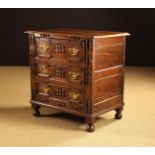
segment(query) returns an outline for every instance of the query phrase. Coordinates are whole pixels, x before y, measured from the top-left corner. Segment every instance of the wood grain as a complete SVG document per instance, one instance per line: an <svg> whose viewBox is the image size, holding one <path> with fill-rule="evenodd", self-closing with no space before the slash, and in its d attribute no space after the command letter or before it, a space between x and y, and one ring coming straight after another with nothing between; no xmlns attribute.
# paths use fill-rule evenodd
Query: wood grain
<svg viewBox="0 0 155 155"><path fill-rule="evenodd" d="M123 92L124 74L123 70L125 53L125 37L128 33L111 32L103 31L79 30L67 29L56 29L58 30L35 31L28 31L29 35L30 47L31 80L31 103L36 115L34 116L39 116L40 114L39 110L41 105L57 109L66 112L84 117L87 124L86 131L91 132L95 130L94 122L96 117L101 114L112 110L116 110L115 118L119 120L122 116L121 113L123 109L124 102L123 101Z"/></svg>

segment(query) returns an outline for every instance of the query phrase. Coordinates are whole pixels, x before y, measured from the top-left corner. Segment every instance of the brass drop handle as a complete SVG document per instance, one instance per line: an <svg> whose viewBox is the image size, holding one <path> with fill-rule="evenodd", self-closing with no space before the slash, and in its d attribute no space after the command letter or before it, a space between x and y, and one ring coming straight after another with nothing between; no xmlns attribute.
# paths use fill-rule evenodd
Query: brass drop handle
<svg viewBox="0 0 155 155"><path fill-rule="evenodd" d="M40 47L42 51L46 53L47 51L48 53L49 48L50 47L46 44L42 44Z"/></svg>
<svg viewBox="0 0 155 155"><path fill-rule="evenodd" d="M43 87L42 90L44 94L48 94L49 90L49 88L47 87Z"/></svg>
<svg viewBox="0 0 155 155"><path fill-rule="evenodd" d="M68 49L71 55L73 56L77 56L78 55L80 50L76 48L70 48Z"/></svg>
<svg viewBox="0 0 155 155"><path fill-rule="evenodd" d="M39 68L41 72L46 73L48 72L48 67L47 69L46 65L41 65Z"/></svg>
<svg viewBox="0 0 155 155"><path fill-rule="evenodd" d="M78 99L80 95L79 93L75 92L69 92L69 95L72 100L78 100Z"/></svg>
<svg viewBox="0 0 155 155"><path fill-rule="evenodd" d="M75 72L69 72L69 73L71 80L77 80L80 74L81 73Z"/></svg>

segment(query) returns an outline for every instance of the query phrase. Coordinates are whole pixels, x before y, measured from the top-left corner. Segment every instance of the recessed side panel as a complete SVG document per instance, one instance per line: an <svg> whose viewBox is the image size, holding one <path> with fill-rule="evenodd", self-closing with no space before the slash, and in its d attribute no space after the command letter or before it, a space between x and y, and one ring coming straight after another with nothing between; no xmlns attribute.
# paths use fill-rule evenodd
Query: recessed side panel
<svg viewBox="0 0 155 155"><path fill-rule="evenodd" d="M96 39L95 42L95 70L100 70L108 68L115 66L119 66L119 65L123 64L123 60L124 44L123 37L119 38L112 38L100 39Z"/></svg>
<svg viewBox="0 0 155 155"><path fill-rule="evenodd" d="M94 92L95 90L94 94L95 102L99 102L101 100L106 100L112 98L112 97L117 96L123 93L122 90L123 92L123 75L121 74L117 75L114 75L101 79L95 81L95 85Z"/></svg>
<svg viewBox="0 0 155 155"><path fill-rule="evenodd" d="M118 65L120 66L116 66L109 68L101 70L99 70L95 71L95 80L99 79L113 75L123 74L123 65Z"/></svg>
<svg viewBox="0 0 155 155"><path fill-rule="evenodd" d="M97 102L94 104L93 113L98 113L96 114L106 112L113 109L120 107L123 103L122 104L123 96L121 95L117 95L119 96L115 96L109 99L98 102Z"/></svg>

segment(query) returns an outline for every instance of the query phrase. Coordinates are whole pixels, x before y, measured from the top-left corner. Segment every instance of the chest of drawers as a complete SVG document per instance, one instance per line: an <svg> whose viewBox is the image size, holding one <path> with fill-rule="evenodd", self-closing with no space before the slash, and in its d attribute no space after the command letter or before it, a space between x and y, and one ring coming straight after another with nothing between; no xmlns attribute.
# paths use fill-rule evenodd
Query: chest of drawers
<svg viewBox="0 0 155 155"><path fill-rule="evenodd" d="M54 108L65 112L84 117L87 124L86 129L89 133L95 130L94 122L97 116L109 111L114 110L116 111L115 118L119 120L122 116L123 102L123 87L124 75L123 71L125 47L125 37L130 34L121 32L93 31L85 30L63 29L52 29L54 30L40 31L26 31L29 35L30 64L31 66L31 103L35 113L34 112L35 117L40 115L39 109L43 106Z"/></svg>

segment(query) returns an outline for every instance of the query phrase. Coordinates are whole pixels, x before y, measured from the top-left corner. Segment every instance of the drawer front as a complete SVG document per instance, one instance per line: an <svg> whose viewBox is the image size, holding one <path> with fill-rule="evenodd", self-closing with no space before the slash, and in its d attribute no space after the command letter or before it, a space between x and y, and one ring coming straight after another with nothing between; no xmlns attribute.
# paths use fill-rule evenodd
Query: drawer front
<svg viewBox="0 0 155 155"><path fill-rule="evenodd" d="M54 85L46 83L40 82L36 82L37 86L37 94L44 96L53 97L53 98L57 98L68 101L79 103L84 101L84 93L85 95L84 89L76 87L64 87L56 85Z"/></svg>
<svg viewBox="0 0 155 155"><path fill-rule="evenodd" d="M85 68L83 67L78 67L67 65L69 66L53 65L43 64L39 63L38 65L37 63L37 76L40 78L49 79L49 81L54 81L52 80L56 81L68 83L78 85L84 85L85 72Z"/></svg>
<svg viewBox="0 0 155 155"><path fill-rule="evenodd" d="M48 103L50 105L51 105L62 108L69 109L75 111L81 112L82 113L86 113L87 111L87 106L83 103L82 102L80 103L69 102L60 100L59 99L49 98Z"/></svg>
<svg viewBox="0 0 155 155"><path fill-rule="evenodd" d="M77 88L65 87L60 86L52 85L45 83L40 83L36 82L37 88L37 95L36 100L40 102L42 102L46 104L52 105L60 107L68 108L74 110L76 110L85 111L86 113L87 107L85 104L85 97L84 95L85 93L84 89Z"/></svg>
<svg viewBox="0 0 155 155"><path fill-rule="evenodd" d="M37 56L39 56L40 60L41 58L54 59L60 59L67 60L69 62L85 62L85 52L83 44L83 40L73 40L63 39L45 38L36 38Z"/></svg>

